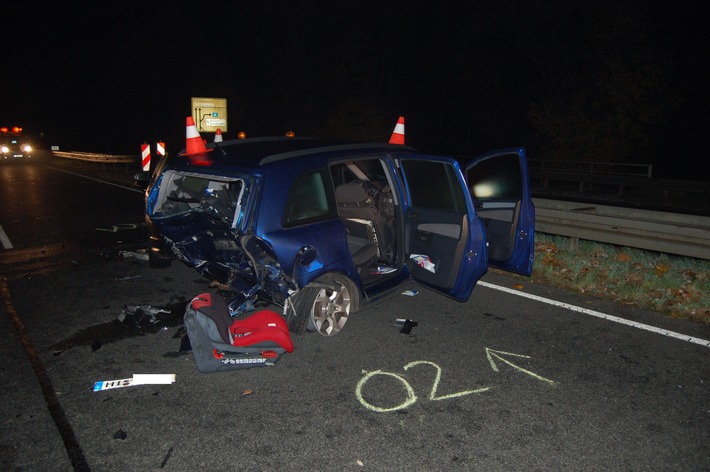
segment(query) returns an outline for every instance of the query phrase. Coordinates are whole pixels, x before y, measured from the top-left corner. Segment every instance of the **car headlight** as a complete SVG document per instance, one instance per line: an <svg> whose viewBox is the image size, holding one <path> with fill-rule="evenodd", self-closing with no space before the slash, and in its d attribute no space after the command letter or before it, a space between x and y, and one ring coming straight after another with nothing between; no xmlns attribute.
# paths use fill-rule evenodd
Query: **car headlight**
<svg viewBox="0 0 710 472"><path fill-rule="evenodd" d="M9 152L9 148L5 145L2 145L1 148L2 153L7 153Z"/></svg>
<svg viewBox="0 0 710 472"><path fill-rule="evenodd" d="M28 154L32 150L30 145L28 144L24 144L22 147L23 151L28 152Z"/></svg>

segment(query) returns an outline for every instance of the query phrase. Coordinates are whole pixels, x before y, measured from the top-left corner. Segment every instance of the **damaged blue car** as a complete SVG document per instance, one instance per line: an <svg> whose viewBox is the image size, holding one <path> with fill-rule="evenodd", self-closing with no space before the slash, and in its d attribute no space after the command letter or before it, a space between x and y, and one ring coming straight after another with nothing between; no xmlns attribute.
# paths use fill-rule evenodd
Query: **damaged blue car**
<svg viewBox="0 0 710 472"><path fill-rule="evenodd" d="M490 266L529 276L533 262L534 214L524 148L511 148L488 153L470 161L465 167L455 158L422 154L404 144L404 123L401 117L389 143L347 143L300 137L249 138L205 144L188 116L186 149L176 156L164 157L156 168L146 191L146 217L152 232L151 265L162 266L177 258L231 293L228 304L233 317L247 312L258 299L280 306L291 332L315 331L330 337L340 332L350 316L374 302L420 285L462 302L468 300L478 280Z"/></svg>

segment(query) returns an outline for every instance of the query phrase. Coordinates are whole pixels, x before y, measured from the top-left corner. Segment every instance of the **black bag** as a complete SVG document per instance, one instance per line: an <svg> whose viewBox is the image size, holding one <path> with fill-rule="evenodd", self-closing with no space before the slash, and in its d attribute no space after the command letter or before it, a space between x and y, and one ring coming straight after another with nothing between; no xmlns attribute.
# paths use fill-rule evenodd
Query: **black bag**
<svg viewBox="0 0 710 472"><path fill-rule="evenodd" d="M197 369L201 372L208 373L274 365L284 353L293 351L293 344L285 321L281 315L269 310L262 310L242 319L235 319L230 316L227 304L221 296L208 293L201 293L188 304L184 317L184 321L191 345Z"/></svg>

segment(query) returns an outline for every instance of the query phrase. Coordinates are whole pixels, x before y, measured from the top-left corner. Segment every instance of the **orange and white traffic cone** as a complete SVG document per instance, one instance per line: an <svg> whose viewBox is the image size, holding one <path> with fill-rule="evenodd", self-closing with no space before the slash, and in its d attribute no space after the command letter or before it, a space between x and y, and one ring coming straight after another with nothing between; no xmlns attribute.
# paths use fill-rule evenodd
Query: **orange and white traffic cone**
<svg viewBox="0 0 710 472"><path fill-rule="evenodd" d="M394 129L389 142L391 144L405 145L405 132L404 117L400 116Z"/></svg>
<svg viewBox="0 0 710 472"><path fill-rule="evenodd" d="M187 156L204 154L213 150L213 148L207 149L204 142L201 137L191 116L186 117L186 149L182 156Z"/></svg>
<svg viewBox="0 0 710 472"><path fill-rule="evenodd" d="M223 139L221 129L217 129L215 134L214 141L216 143L223 142Z"/></svg>

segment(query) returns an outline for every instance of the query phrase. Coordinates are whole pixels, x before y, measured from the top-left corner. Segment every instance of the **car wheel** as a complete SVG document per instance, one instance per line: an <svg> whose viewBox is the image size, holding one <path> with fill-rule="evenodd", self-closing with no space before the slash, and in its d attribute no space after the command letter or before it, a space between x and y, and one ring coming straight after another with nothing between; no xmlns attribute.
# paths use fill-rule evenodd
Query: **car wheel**
<svg viewBox="0 0 710 472"><path fill-rule="evenodd" d="M290 318L289 327L292 332L302 333L307 330L315 331L324 336L334 336L343 328L350 314L355 312L357 308L357 290L347 278L336 274L329 274L318 279L304 287L296 296L294 302L295 315Z"/></svg>

